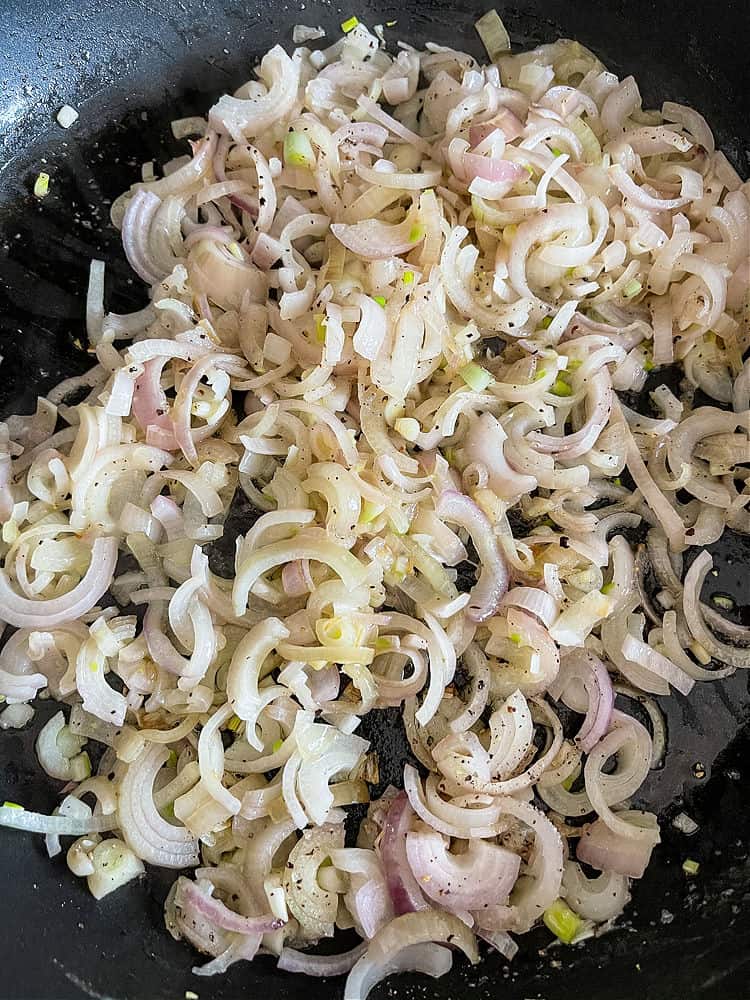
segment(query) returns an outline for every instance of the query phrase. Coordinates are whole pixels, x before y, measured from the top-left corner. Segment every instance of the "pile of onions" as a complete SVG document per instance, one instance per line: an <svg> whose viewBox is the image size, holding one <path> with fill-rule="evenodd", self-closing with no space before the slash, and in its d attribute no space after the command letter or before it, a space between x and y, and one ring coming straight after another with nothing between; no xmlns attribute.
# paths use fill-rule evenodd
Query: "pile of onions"
<svg viewBox="0 0 750 1000"><path fill-rule="evenodd" d="M697 113L674 103L645 113L634 79L620 81L580 45L563 40L517 56L495 11L477 25L492 64L440 47L388 54L379 36L351 18L337 42L321 51L270 49L254 77L199 118L174 123L175 135L196 134L191 150L154 177L152 164L111 209L132 269L150 288L149 306L127 317L105 312L104 263L93 261L86 316L96 367L0 425L0 634L1 729L29 726L36 696L61 702L36 733L37 761L64 797L51 817L5 802L0 825L45 836L49 855L61 853L98 899L143 874L145 862L179 872L164 909L167 929L208 957L202 976L269 953L283 970L314 976L347 975L346 1000L363 1000L384 977L412 969L438 977L463 958L478 961L478 938L512 960L521 936L541 919L569 944L618 918L660 841L657 817L642 807L640 786L664 753L665 727L653 696L687 698L693 686L750 666L750 635L704 595L713 544L726 528L750 534L750 363L741 359L749 274L750 195ZM357 728L369 711L400 707L418 770L406 760L402 785L371 801L383 762ZM619 391L642 388L650 371L679 362L681 396L658 384L639 412L619 402ZM354 929L361 943L321 955L304 950L341 929ZM345 847L346 809L368 804L355 847ZM622 692L648 707L648 730L615 699ZM323 31L296 26L296 39L315 40ZM693 408L697 388L717 405Z"/></svg>

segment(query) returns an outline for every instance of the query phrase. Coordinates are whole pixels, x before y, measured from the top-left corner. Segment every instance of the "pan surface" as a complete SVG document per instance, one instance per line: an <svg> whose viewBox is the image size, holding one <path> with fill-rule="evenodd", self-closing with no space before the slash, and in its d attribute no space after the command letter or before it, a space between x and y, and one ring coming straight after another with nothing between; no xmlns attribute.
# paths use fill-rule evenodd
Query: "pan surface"
<svg viewBox="0 0 750 1000"><path fill-rule="evenodd" d="M233 89L249 77L256 59L278 39L289 45L294 23L321 25L334 37L341 20L353 14L369 24L398 21L390 36L416 42L433 40L481 54L473 24L489 5L488 0L464 0L458 10L444 0L338 6L319 0L294 3L125 0L95 7L83 0L2 0L0 12L0 416L33 410L36 395L91 364L79 347L89 258L107 260L107 307L119 312L141 306L146 297L124 262L117 234L108 223L108 203L139 176L140 162L176 155L167 124L174 117L203 113L220 92ZM750 993L750 860L750 701L746 672L725 681L696 687L691 696L661 699L670 732L666 764L650 775L637 804L660 810L663 840L623 919L611 933L571 949L551 947L545 930L525 936L512 967L495 954L473 969L459 962L451 975L435 982L406 976L384 983L372 996L532 1000L612 1000L747 997ZM68 871L63 855L49 862L42 840L0 829L0 869L3 873L0 998L66 1000L90 997L123 1000L181 1000L190 990L204 1000L224 1000L257 995L294 999L343 996L340 982L306 980L278 972L269 958L234 966L225 977L199 979L190 972L197 956L164 932L161 906L173 874L156 872L97 903ZM698 108L712 124L723 149L745 177L750 171L750 96L745 48L750 32L750 5L732 0L710 5L698 0L616 0L605 5L588 0L521 0L516 7L498 7L517 48L570 36L591 47L617 75L635 74L647 104L669 98ZM48 812L58 802L59 784L39 775L33 755L33 738L54 707L42 704L29 731L0 733L0 797ZM750 541L732 535L715 548L718 577L708 577L704 599L714 591L733 594L741 615L750 613ZM367 727L394 782L408 752L395 711L377 713ZM66 102L80 110L81 118L67 133L54 123L54 113ZM52 193L40 204L30 195L35 177L42 168L52 175ZM689 839L670 824L680 810L697 820L700 830ZM698 877L687 880L680 867L687 856L702 862Z"/></svg>

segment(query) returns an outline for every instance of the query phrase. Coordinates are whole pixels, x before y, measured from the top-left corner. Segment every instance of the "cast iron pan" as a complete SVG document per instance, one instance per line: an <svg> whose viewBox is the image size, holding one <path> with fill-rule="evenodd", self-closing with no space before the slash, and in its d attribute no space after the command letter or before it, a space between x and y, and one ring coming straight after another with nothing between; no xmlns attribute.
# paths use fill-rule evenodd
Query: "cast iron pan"
<svg viewBox="0 0 750 1000"><path fill-rule="evenodd" d="M0 414L32 411L36 395L92 363L79 348L89 258L96 255L108 260L107 304L118 312L143 305L145 292L132 280L108 217L107 203L137 178L140 161L176 155L167 124L174 117L204 112L215 97L247 80L255 60L280 38L289 44L294 23L321 24L331 32L353 12L369 24L399 21L390 37L450 44L481 54L472 25L490 0L464 0L459 10L444 0L407 0L382 6L367 2L340 8L324 0L293 3L127 0L101 5L79 0L5 0L0 6L0 348ZM723 683L699 685L688 700L677 694L662 700L670 731L666 766L650 775L638 803L660 811L664 839L617 930L572 949L551 947L545 930L525 936L512 968L495 953L474 969L458 960L451 976L435 981L405 976L381 986L373 996L532 1000L610 1000L748 997L750 970L750 822L748 676L742 671ZM0 995L8 1000L71 1000L88 997L128 1000L182 1000L187 989L208 1000L259 996L292 1000L341 997L341 982L304 980L276 971L270 958L234 966L226 976L205 980L191 975L196 956L189 947L173 941L164 931L161 908L171 876L156 871L97 904L66 868L63 856L49 862L41 839L2 830L0 834L1 886ZM750 4L737 0L708 4L703 0L612 0L521 0L516 7L499 7L516 45L526 47L563 36L580 39L620 75L634 73L648 102L672 98L704 112L740 173L747 177L750 110L746 48L750 30ZM59 784L40 776L33 764L33 736L53 708L41 706L29 733L0 733L0 797L49 811L59 799ZM716 590L734 595L741 615L750 610L750 542L734 535L716 547L718 577L709 577L704 599ZM395 711L375 713L367 732L387 762L385 780L397 780L408 753ZM54 123L54 114L64 102L81 110L81 120L66 133ZM670 825L681 809L697 819L701 831L689 839ZM40 204L29 194L40 168L50 172L52 193ZM680 867L686 856L701 861L699 876L688 880Z"/></svg>

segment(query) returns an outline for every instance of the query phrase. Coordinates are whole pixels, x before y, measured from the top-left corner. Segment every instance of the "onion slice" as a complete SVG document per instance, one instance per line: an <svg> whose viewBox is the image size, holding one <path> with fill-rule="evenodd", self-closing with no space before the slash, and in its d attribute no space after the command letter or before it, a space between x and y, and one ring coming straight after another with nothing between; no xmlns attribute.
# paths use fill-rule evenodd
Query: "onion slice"
<svg viewBox="0 0 750 1000"><path fill-rule="evenodd" d="M491 524L477 504L465 495L453 490L447 490L440 495L436 507L436 512L442 519L461 526L468 531L480 559L481 567L479 578L472 589L467 613L471 619L482 623L496 612L507 590L509 581L509 569L497 543Z"/></svg>
<svg viewBox="0 0 750 1000"><path fill-rule="evenodd" d="M117 540L112 537L96 538L93 544L89 568L78 584L67 593L59 597L42 600L35 600L19 596L11 587L5 570L0 570L0 619L15 627L24 628L48 629L80 617L88 612L106 592L112 581L117 557Z"/></svg>

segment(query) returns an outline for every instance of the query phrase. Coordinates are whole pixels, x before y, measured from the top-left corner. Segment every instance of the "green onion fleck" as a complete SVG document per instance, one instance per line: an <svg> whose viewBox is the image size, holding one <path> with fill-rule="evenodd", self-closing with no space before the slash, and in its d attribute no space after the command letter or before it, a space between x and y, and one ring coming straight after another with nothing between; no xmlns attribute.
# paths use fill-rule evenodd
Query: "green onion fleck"
<svg viewBox="0 0 750 1000"><path fill-rule="evenodd" d="M384 296L373 296L374 301L379 305L385 309L386 304L386 300Z"/></svg>
<svg viewBox="0 0 750 1000"><path fill-rule="evenodd" d="M44 172L40 172L36 179L33 190L34 196L40 199L45 197L49 191L49 187L50 177L48 173Z"/></svg>
<svg viewBox="0 0 750 1000"><path fill-rule="evenodd" d="M233 732L237 732L242 724L242 721L237 715L233 715L230 719L227 724L227 728Z"/></svg>
<svg viewBox="0 0 750 1000"><path fill-rule="evenodd" d="M481 201L477 196L472 196L471 202L472 210L472 214L477 222L483 222L485 213L484 213Z"/></svg>
<svg viewBox="0 0 750 1000"><path fill-rule="evenodd" d="M615 586L614 581L610 581L602 586L601 593L605 595L609 595L614 590Z"/></svg>
<svg viewBox="0 0 750 1000"><path fill-rule="evenodd" d="M557 157L563 155L562 151L559 149L555 147L551 147L551 150L554 156Z"/></svg>
<svg viewBox="0 0 750 1000"><path fill-rule="evenodd" d="M281 739L277 739L272 746L272 751L275 755L282 747L284 741Z"/></svg>
<svg viewBox="0 0 750 1000"><path fill-rule="evenodd" d="M341 30L346 34L350 33L352 30L358 26L359 22L358 18L356 16L352 16L347 19L341 23Z"/></svg>
<svg viewBox="0 0 750 1000"><path fill-rule="evenodd" d="M315 332L316 340L321 344L325 342L326 332L326 317L322 314L315 314L314 318L315 320Z"/></svg>
<svg viewBox="0 0 750 1000"><path fill-rule="evenodd" d="M559 397L568 397L572 395L573 391L571 387L562 377L558 377L551 387L549 391L553 394Z"/></svg>
<svg viewBox="0 0 750 1000"><path fill-rule="evenodd" d="M407 285L414 283L414 272L410 271L406 271L403 277L403 283Z"/></svg>
<svg viewBox="0 0 750 1000"><path fill-rule="evenodd" d="M489 371L474 362L470 362L459 370L459 375L468 386L475 392L481 392L494 382L494 378Z"/></svg>
<svg viewBox="0 0 750 1000"><path fill-rule="evenodd" d="M543 920L548 929L561 941L566 944L571 944L583 926L583 921L562 899L558 899L544 911Z"/></svg>
<svg viewBox="0 0 750 1000"><path fill-rule="evenodd" d="M7 808L19 810L24 811L24 807L14 802L8 801L3 801L3 808Z"/></svg>
<svg viewBox="0 0 750 1000"><path fill-rule="evenodd" d="M419 242L424 236L424 232L423 227L417 224L412 227L409 234L409 242L414 243Z"/></svg>
<svg viewBox="0 0 750 1000"><path fill-rule="evenodd" d="M655 367L654 362L650 358L646 358L644 362L643 367L646 372L651 372Z"/></svg>
<svg viewBox="0 0 750 1000"><path fill-rule="evenodd" d="M386 21L386 27L392 28L393 27L397 24L397 20Z"/></svg>
<svg viewBox="0 0 750 1000"><path fill-rule="evenodd" d="M541 324L542 329L548 329L551 325L553 321L551 316L547 316L542 319Z"/></svg>
<svg viewBox="0 0 750 1000"><path fill-rule="evenodd" d="M167 762L167 766L171 768L177 766L178 756L175 750L171 750L168 757Z"/></svg>
<svg viewBox="0 0 750 1000"><path fill-rule="evenodd" d="M735 608L735 603L733 599L727 595L721 594L716 594L711 597L712 604L726 611L731 611Z"/></svg>
<svg viewBox="0 0 750 1000"><path fill-rule="evenodd" d="M574 372L578 370L582 365L582 361L578 359L569 359L567 369L565 369L569 372Z"/></svg>
<svg viewBox="0 0 750 1000"><path fill-rule="evenodd" d="M515 645L519 646L521 643L521 635L518 633L513 633L509 635L509 640L515 644Z"/></svg>
<svg viewBox="0 0 750 1000"><path fill-rule="evenodd" d="M623 295L627 298L631 298L637 295L642 291L642 283L636 279L632 279L623 287Z"/></svg>
<svg viewBox="0 0 750 1000"><path fill-rule="evenodd" d="M365 499L363 502L359 519L359 524L368 524L374 521L385 510L385 506Z"/></svg>
<svg viewBox="0 0 750 1000"><path fill-rule="evenodd" d="M696 875L699 871L700 867L700 863L692 859L688 858L683 863L682 868L685 873L690 876Z"/></svg>
<svg viewBox="0 0 750 1000"><path fill-rule="evenodd" d="M71 778L75 781L82 781L91 776L92 771L90 758L87 752L85 750L71 761Z"/></svg>
<svg viewBox="0 0 750 1000"><path fill-rule="evenodd" d="M309 168L315 165L315 154L309 138L303 133L292 131L286 134L283 146L284 161L287 166Z"/></svg>
<svg viewBox="0 0 750 1000"><path fill-rule="evenodd" d="M618 475L613 481L614 485L618 487L622 487L622 481L620 477Z"/></svg>

